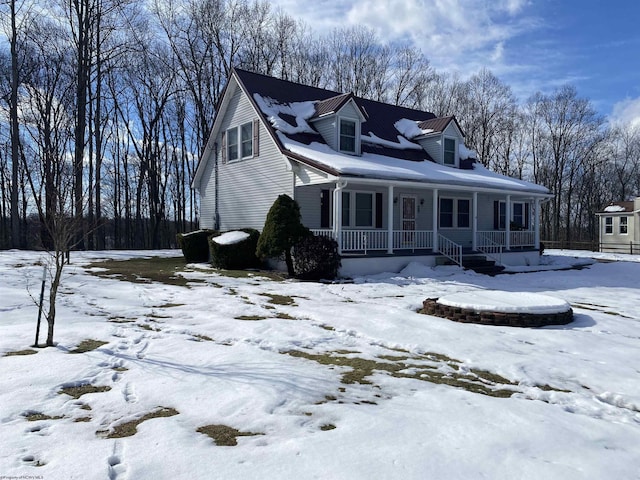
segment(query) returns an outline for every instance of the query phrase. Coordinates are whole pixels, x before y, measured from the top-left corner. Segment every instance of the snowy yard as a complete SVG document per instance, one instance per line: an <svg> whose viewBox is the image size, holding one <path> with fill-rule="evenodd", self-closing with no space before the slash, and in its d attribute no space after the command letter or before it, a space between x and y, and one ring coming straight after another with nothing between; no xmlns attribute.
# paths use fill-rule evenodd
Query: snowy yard
<svg viewBox="0 0 640 480"><path fill-rule="evenodd" d="M488 277L450 267L427 268L411 265L400 274L378 275L330 285L247 276L237 278L221 275L204 265L184 265L175 280L150 282L104 275L114 272L90 264L98 260L158 256L157 264L169 268L178 251L77 253L65 270L58 307L55 348L26 351L33 342L37 309L29 295L38 294L44 254L34 252L0 251L0 478L87 479L133 480L182 479L561 479L640 478L640 257L619 256L619 261L595 263L581 270L543 271ZM546 294L571 303L576 320L567 326L528 329L461 324L416 313L425 298L485 289ZM558 267L575 261L565 252L551 251L546 262ZM72 353L79 346L87 346L85 353Z"/></svg>

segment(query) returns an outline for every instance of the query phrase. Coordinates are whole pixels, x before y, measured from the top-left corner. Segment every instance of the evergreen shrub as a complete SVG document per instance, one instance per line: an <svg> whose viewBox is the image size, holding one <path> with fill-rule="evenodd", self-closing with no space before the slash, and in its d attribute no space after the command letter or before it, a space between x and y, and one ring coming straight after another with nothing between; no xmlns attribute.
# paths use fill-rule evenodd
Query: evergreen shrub
<svg viewBox="0 0 640 480"><path fill-rule="evenodd" d="M338 250L338 244L334 239L324 236L316 236L314 235L305 237L296 244L294 248L294 261L296 277L305 280L319 280L323 279L332 280L336 278L341 264L341 260Z"/></svg>
<svg viewBox="0 0 640 480"><path fill-rule="evenodd" d="M213 235L218 235L219 232L209 229L204 229L186 233L180 233L176 235L178 245L181 249L186 262L189 263L196 263L207 262L209 259L209 251L208 238Z"/></svg>
<svg viewBox="0 0 640 480"><path fill-rule="evenodd" d="M256 256L256 249L260 233L254 229L247 228L236 230L250 234L247 238L236 243L228 244L218 244L213 240L219 235L211 236L209 240L210 260L212 265L217 268L232 270L239 270L249 268L256 268L260 266L260 261Z"/></svg>

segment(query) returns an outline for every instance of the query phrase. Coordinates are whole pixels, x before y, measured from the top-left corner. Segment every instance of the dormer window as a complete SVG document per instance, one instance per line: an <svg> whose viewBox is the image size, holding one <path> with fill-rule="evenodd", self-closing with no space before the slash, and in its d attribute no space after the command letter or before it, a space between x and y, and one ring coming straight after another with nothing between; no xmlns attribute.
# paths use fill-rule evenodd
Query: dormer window
<svg viewBox="0 0 640 480"><path fill-rule="evenodd" d="M448 165L455 166L456 162L456 143L455 139L451 138L444 138L444 149L443 164Z"/></svg>
<svg viewBox="0 0 640 480"><path fill-rule="evenodd" d="M341 118L339 124L339 147L340 151L347 153L356 154L356 121L348 119Z"/></svg>

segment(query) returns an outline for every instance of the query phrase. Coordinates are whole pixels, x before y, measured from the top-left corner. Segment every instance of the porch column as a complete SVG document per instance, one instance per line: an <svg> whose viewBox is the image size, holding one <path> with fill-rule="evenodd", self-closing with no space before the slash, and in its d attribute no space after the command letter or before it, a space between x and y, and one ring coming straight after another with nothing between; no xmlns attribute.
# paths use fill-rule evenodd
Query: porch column
<svg viewBox="0 0 640 480"><path fill-rule="evenodd" d="M478 221L477 223L478 217L478 193L474 191L473 195L472 216L472 250L475 251L477 250L477 227Z"/></svg>
<svg viewBox="0 0 640 480"><path fill-rule="evenodd" d="M338 253L342 255L342 191L348 182L342 181L336 181L336 187L334 191L334 199L333 206L334 204L333 214L334 222L333 229L334 237L338 245Z"/></svg>
<svg viewBox="0 0 640 480"><path fill-rule="evenodd" d="M535 201L534 226L534 244L536 249L539 250L540 248L540 199L536 197Z"/></svg>
<svg viewBox="0 0 640 480"><path fill-rule="evenodd" d="M434 252L439 251L438 232L438 201L439 193L438 189L433 189L433 197L432 216L433 214L432 223L432 236L433 234L432 243L432 248Z"/></svg>
<svg viewBox="0 0 640 480"><path fill-rule="evenodd" d="M393 253L393 206L394 205L393 201L394 189L393 185L388 185L388 198L387 233L387 240L388 246L387 251L388 255Z"/></svg>
<svg viewBox="0 0 640 480"><path fill-rule="evenodd" d="M511 244L510 240L510 236L511 230L510 231L511 215L511 208L512 210L511 201L511 195L507 195L506 199L505 212L505 237L506 235L505 244L505 249L510 251Z"/></svg>

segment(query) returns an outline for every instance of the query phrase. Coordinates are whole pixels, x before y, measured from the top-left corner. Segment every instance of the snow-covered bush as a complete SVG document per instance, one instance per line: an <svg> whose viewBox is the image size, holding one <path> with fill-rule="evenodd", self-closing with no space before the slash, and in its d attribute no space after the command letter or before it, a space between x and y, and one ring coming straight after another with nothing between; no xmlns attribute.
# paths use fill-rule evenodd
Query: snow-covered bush
<svg viewBox="0 0 640 480"><path fill-rule="evenodd" d="M260 262L255 253L260 234L257 230L248 228L224 233L217 236L212 236L209 240L210 260L212 265L217 268L230 269L237 269L254 268L259 266Z"/></svg>
<svg viewBox="0 0 640 480"><path fill-rule="evenodd" d="M338 252L338 244L334 239L323 236L307 236L295 245L294 250L294 265L296 277L301 279L308 280L333 279L337 277L341 262L340 256Z"/></svg>
<svg viewBox="0 0 640 480"><path fill-rule="evenodd" d="M209 251L208 238L219 234L220 233L214 230L204 229L186 233L181 233L177 234L177 244L181 249L187 263L192 263L207 262L209 259Z"/></svg>

